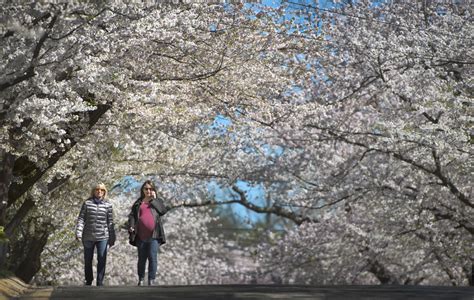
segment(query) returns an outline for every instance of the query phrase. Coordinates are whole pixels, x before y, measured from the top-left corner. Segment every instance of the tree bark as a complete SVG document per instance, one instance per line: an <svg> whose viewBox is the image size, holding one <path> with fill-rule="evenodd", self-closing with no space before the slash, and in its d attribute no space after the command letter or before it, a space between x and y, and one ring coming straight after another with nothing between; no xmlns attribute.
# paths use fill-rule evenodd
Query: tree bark
<svg viewBox="0 0 474 300"><path fill-rule="evenodd" d="M5 231L8 194L9 188L11 184L13 176L13 167L15 159L13 155L2 150L0 150L0 156L2 163L0 167L0 226L3 226ZM5 241L0 241L0 270L5 269L8 250L9 245L7 240ZM5 236L8 238L8 235Z"/></svg>
<svg viewBox="0 0 474 300"><path fill-rule="evenodd" d="M85 135L110 108L110 105L98 105L97 110L86 112L80 121L88 123L84 128L82 124L70 124L68 130L70 136L69 138L71 142L68 146L58 150L55 154L48 159L46 169L40 169L26 157L19 158L15 161L14 170L13 169L14 175L22 178L22 183L13 183L9 189L8 194L8 206L10 206L14 203L45 174L45 172L55 165L58 160L62 157L76 144L79 137Z"/></svg>
<svg viewBox="0 0 474 300"><path fill-rule="evenodd" d="M2 163L0 171L0 226L5 226L6 222L6 217L8 198L9 189L12 182L13 176L13 169L15 161L15 157L13 155L2 150L0 150L0 155Z"/></svg>
<svg viewBox="0 0 474 300"><path fill-rule="evenodd" d="M13 232L24 219L35 205L33 200L26 198L20 209L13 216L12 220L7 220L7 210L14 204L21 199L29 189L73 147L77 142L80 137L85 135L110 108L112 106L104 104L98 106L96 110L82 113L80 121L67 125L67 130L71 142L68 147L62 149L48 159L46 168L40 168L26 157L22 157L16 158L12 155L4 151L0 152L0 156L3 161L3 165L0 170L0 226L7 230L9 234L14 234ZM36 265L40 255L44 246L43 239L46 244L47 237L33 239L32 249L24 248L32 259L22 262L27 270L23 271L18 271L26 278L33 276L40 269ZM0 269L6 267L6 256L9 251L9 247L8 243L0 243ZM21 178L21 182L12 182L14 176ZM31 266L27 265L31 262ZM12 237L7 235L7 238Z"/></svg>
<svg viewBox="0 0 474 300"><path fill-rule="evenodd" d="M17 228L27 215L30 210L36 205L31 197L26 197L25 201L23 203L20 208L6 226L5 228L5 232L7 236L11 236L14 232L15 229Z"/></svg>
<svg viewBox="0 0 474 300"><path fill-rule="evenodd" d="M474 286L474 264L471 260L471 262L467 264L467 265L463 267L463 273L465 274L468 281L468 285L470 286Z"/></svg>
<svg viewBox="0 0 474 300"><path fill-rule="evenodd" d="M15 275L22 280L27 283L29 283L37 272L41 269L41 254L47 242L50 233L46 230L38 232L35 232L33 236L29 240L25 240L22 242L28 242L25 248L27 251L26 255L23 256L23 258L14 271Z"/></svg>
<svg viewBox="0 0 474 300"><path fill-rule="evenodd" d="M400 284L400 283L397 277L390 271L377 260L373 257L369 256L368 263L368 271L374 275L379 280L381 284L388 285L386 284L396 285Z"/></svg>

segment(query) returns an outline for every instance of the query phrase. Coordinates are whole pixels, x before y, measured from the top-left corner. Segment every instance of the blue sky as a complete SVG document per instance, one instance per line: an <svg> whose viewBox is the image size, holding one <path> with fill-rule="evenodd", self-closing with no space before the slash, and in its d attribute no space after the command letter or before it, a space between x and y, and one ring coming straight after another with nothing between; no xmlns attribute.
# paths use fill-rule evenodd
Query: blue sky
<svg viewBox="0 0 474 300"><path fill-rule="evenodd" d="M266 204L265 195L265 190L263 184L252 184L238 179L236 185L246 193L247 199L256 205L263 206ZM231 204L230 208L236 217L242 221L242 226L249 226L255 222L261 221L266 216L249 210L243 206L238 204ZM208 128L208 134L213 135L226 135L227 129L232 123L230 119L222 115L217 115L209 126L203 126L204 129ZM208 192L213 195L215 200L228 200L233 198L230 187L221 187L215 181L210 181L208 185ZM133 176L125 176L122 180L115 185L111 190L121 190L124 192L136 192L138 198L138 190L142 183L137 181ZM275 145L264 145L265 154L274 158L283 154L284 149ZM266 6L278 7L282 1L272 0L263 0L262 4ZM319 0L319 7L324 9L334 6L333 1ZM290 9L285 15L289 18L293 17ZM245 5L252 5L249 2ZM251 151L252 149L247 149Z"/></svg>
<svg viewBox="0 0 474 300"><path fill-rule="evenodd" d="M263 206L265 205L265 192L264 188L262 184L253 185L241 180L236 182L236 186L242 190L245 191L248 202L249 201L256 205ZM264 215L256 213L239 204L229 204L229 209L233 212L234 216L242 222L242 226L246 227L252 223L260 221L264 218ZM214 182L209 182L209 192L214 195L214 199L219 200L227 200L238 199L234 192L229 188L223 188Z"/></svg>
<svg viewBox="0 0 474 300"><path fill-rule="evenodd" d="M263 206L265 205L265 192L262 184L253 185L241 180L236 183L237 187L245 191L248 200L256 205ZM249 227L251 223L252 223L262 220L264 216L251 211L239 204L231 204L229 207L236 218L242 222L242 227ZM143 182L138 180L132 176L125 176L110 189L111 192L134 193L134 199L139 197L139 189ZM235 193L229 188L224 188L220 186L214 181L209 181L208 188L209 194L212 195L215 200L222 201L230 200L236 198Z"/></svg>

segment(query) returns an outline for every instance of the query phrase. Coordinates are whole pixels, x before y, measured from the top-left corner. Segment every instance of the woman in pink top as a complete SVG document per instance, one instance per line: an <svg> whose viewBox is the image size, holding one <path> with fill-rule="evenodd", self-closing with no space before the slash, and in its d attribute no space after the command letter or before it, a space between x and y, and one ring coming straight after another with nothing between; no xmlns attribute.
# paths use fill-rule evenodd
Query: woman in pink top
<svg viewBox="0 0 474 300"><path fill-rule="evenodd" d="M161 220L161 217L169 210L164 204L163 199L157 197L156 187L151 180L147 180L141 187L141 196L133 203L128 219L130 238L130 243L138 248L138 261L137 265L138 279L138 286L144 285L144 281L146 265L148 259L148 285L156 285L155 281L158 261L157 259L159 246L166 242L165 236Z"/></svg>

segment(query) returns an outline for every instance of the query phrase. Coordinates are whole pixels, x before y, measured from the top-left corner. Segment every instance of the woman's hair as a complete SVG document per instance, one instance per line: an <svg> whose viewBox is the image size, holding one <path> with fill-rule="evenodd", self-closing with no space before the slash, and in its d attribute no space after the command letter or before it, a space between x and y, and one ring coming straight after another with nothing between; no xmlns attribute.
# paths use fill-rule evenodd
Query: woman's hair
<svg viewBox="0 0 474 300"><path fill-rule="evenodd" d="M140 189L140 198L138 199L142 199L145 198L145 195L143 190L146 184L150 185L153 190L154 190L156 194L157 193L155 184L150 180L146 180L143 184Z"/></svg>
<svg viewBox="0 0 474 300"><path fill-rule="evenodd" d="M94 186L93 187L91 191L91 197L94 197L95 195L95 190L98 189L103 189L105 191L104 195L104 199L105 199L107 195L107 191L108 192L106 187L105 184L101 183L99 183Z"/></svg>

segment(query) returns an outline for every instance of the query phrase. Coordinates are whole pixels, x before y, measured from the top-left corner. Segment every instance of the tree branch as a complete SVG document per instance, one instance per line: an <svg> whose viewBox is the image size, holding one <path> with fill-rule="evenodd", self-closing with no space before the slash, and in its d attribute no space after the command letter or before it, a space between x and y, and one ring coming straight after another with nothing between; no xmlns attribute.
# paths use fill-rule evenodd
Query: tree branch
<svg viewBox="0 0 474 300"><path fill-rule="evenodd" d="M35 74L36 61L42 48L52 29L54 25L57 20L57 16L55 14L47 27L49 29L44 32L33 50L33 55L29 66L18 76L0 84L0 91L3 91L9 88L34 76Z"/></svg>

